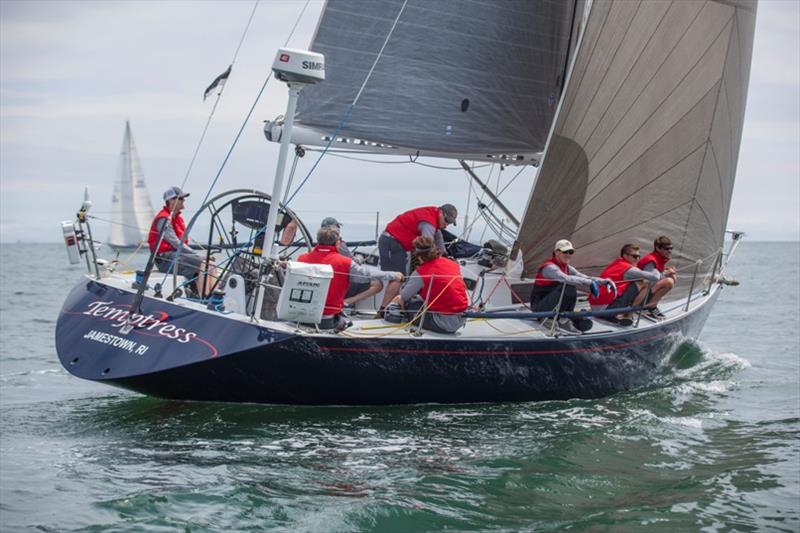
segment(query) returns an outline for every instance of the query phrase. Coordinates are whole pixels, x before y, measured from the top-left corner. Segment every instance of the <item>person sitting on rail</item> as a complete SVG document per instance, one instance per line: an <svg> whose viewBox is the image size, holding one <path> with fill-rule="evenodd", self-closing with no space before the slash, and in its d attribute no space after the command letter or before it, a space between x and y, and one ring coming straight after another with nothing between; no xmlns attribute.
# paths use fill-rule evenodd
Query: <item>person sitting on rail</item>
<svg viewBox="0 0 800 533"><path fill-rule="evenodd" d="M349 286L345 296L344 303L346 307L351 307L361 301L377 294L382 290L384 285L381 279L368 276L362 276L358 274L352 274L350 280ZM342 223L333 217L325 217L321 223L321 227L331 227L340 232L340 236L337 246L337 250L340 254L353 260L358 261L341 236L341 231ZM400 292L401 281L394 279L388 282L380 308L382 309Z"/></svg>
<svg viewBox="0 0 800 533"><path fill-rule="evenodd" d="M654 242L654 250L650 253L646 255L638 261L637 267L643 271L657 273L659 276L659 280L652 284L650 290L650 295L645 305L645 313L652 318L659 320L665 318L663 314L657 306L658 302L673 288L677 280L677 270L673 267L666 266L666 264L671 258L673 247L671 240L665 236L659 236Z"/></svg>
<svg viewBox="0 0 800 533"><path fill-rule="evenodd" d="M202 296L207 296L213 284L210 279L206 279L208 274L204 258L188 246L189 239L186 233L186 224L181 213L184 208L185 198L191 194L183 192L177 185L166 190L163 195L165 204L155 216L151 224L148 238L148 242L151 253L156 252L155 265L160 272L171 273L174 267L178 275L184 276L190 282L186 284ZM171 224L166 223L171 217Z"/></svg>
<svg viewBox="0 0 800 533"><path fill-rule="evenodd" d="M469 306L469 300L459 264L451 259L444 257L433 238L424 234L413 239L414 253L421 262L399 294L392 300L392 304L404 308L409 316L424 311L421 327L439 333L454 333L466 323L463 313ZM392 313L389 307L386 313Z"/></svg>
<svg viewBox="0 0 800 533"><path fill-rule="evenodd" d="M379 239L379 246L380 266L382 270L408 272L407 267L409 257L407 253L413 250L413 240L420 235L428 236L434 239L437 246L443 255L447 254L442 230L451 224L456 226L457 210L453 205L448 203L439 207L431 206L412 209L399 215L389 222Z"/></svg>
<svg viewBox="0 0 800 533"><path fill-rule="evenodd" d="M536 276L531 296L531 308L534 312L553 311L557 307L559 313L574 311L577 298L577 287L595 294L599 293L599 286L604 285L613 292L617 291L613 281L608 279L591 277L580 272L569 264L573 256L575 249L569 240L563 239L556 242L552 257L539 265L536 272ZM587 318L581 318L571 319L563 318L558 320L558 327L567 332L577 334L590 330L593 326L593 322ZM553 319L549 318L543 322L544 328L551 328Z"/></svg>
<svg viewBox="0 0 800 533"><path fill-rule="evenodd" d="M588 300L593 310L618 309L629 307L636 307L642 304L647 295L649 282L658 282L660 278L657 272L650 272L639 269L636 265L641 256L640 246L630 243L624 245L620 252L620 256L610 263L602 272L599 277L610 279L615 283L617 290L616 296L605 286L600 287L598 296L590 296ZM606 320L625 326L633 325L633 316L630 312L607 317Z"/></svg>
<svg viewBox="0 0 800 533"><path fill-rule="evenodd" d="M324 226L317 232L317 244L312 251L302 254L297 261L313 264L327 264L331 266L334 272L327 295L323 313L323 318L319 325L323 329L333 329L339 332L350 325L342 313L345 295L353 276L372 277L379 277L387 281L395 280L402 281L403 275L399 272L371 271L351 259L340 254L337 249L337 245L341 236L335 226Z"/></svg>

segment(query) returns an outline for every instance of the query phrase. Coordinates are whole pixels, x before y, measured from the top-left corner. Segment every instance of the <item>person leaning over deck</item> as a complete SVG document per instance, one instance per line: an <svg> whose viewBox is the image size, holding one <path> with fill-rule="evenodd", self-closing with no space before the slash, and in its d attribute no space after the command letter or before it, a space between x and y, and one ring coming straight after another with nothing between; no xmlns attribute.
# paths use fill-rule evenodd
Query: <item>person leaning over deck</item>
<svg viewBox="0 0 800 533"><path fill-rule="evenodd" d="M413 239L414 254L419 258L421 263L411 276L399 295L392 300L393 304L400 305L412 314L421 310L423 306L427 306L421 326L422 328L441 333L453 333L465 325L466 319L463 315L469 304L466 287L462 277L459 264L451 259L441 256L441 252L432 237L424 235Z"/></svg>
<svg viewBox="0 0 800 533"><path fill-rule="evenodd" d="M422 235L431 237L443 255L447 255L442 230L451 224L456 226L457 210L452 204L444 204L439 207L430 206L412 209L399 215L389 222L379 239L380 270L407 272L408 254L413 248L412 242L417 237Z"/></svg>
<svg viewBox="0 0 800 533"><path fill-rule="evenodd" d="M341 255L337 249L337 245L340 239L339 230L334 226L324 226L317 232L317 244L313 250L298 257L298 261L313 264L326 264L332 266L334 274L330 284L324 308L322 322L318 325L323 329L334 329L339 331L347 327L347 320L342 313L345 295L351 280L353 276L371 277L376 275L387 281L396 280L401 282L403 275L399 272L392 272L370 271L350 258Z"/></svg>
<svg viewBox="0 0 800 533"><path fill-rule="evenodd" d="M351 277L347 292L343 303L347 306L351 306L380 292L383 288L383 282L375 277L365 276L354 274ZM321 227L331 227L335 229L340 233L340 237L337 246L337 251L342 255L356 261L358 261L341 236L341 230L342 223L333 217L325 217L321 223ZM395 279L388 282L380 308L384 309L391 299L399 293L401 284L400 280Z"/></svg>
<svg viewBox="0 0 800 533"><path fill-rule="evenodd" d="M657 306L658 302L673 288L677 280L677 270L673 267L666 266L666 264L671 258L673 247L670 239L665 236L659 236L654 242L654 250L639 260L637 264L638 268L646 272L658 273L660 279L651 286L651 293L645 305L646 308L645 313L654 318L663 320L664 316Z"/></svg>
<svg viewBox="0 0 800 533"><path fill-rule="evenodd" d="M165 204L155 216L151 224L148 239L149 247L152 254L158 246L155 262L159 272L171 272L173 264L177 261L177 273L189 280L195 280L204 269L204 259L188 246L189 236L185 235L186 225L181 213L184 207L185 198L189 196L189 193L185 193L176 185L166 190L163 195ZM205 294L205 282L195 284L201 294ZM165 226L169 218L172 214L171 224ZM195 285L191 281L189 285Z"/></svg>
<svg viewBox="0 0 800 533"><path fill-rule="evenodd" d="M600 287L598 296L590 295L589 300L593 310L616 309L641 305L647 294L649 282L655 283L659 281L660 277L657 272L649 272L639 269L635 264L641 258L640 247L634 244L625 244L620 251L620 256L610 263L599 276L609 279L615 283L617 290L616 295L605 286ZM633 314L629 312L607 317L608 320L627 327L633 324Z"/></svg>
<svg viewBox="0 0 800 533"><path fill-rule="evenodd" d="M577 287L595 294L599 293L599 286L604 285L614 293L617 289L611 280L591 277L580 272L569 264L573 256L575 249L570 241L563 239L556 242L552 257L539 265L537 269L534 285L531 295L531 307L534 312L552 311L558 306L559 313L573 311L577 300ZM572 333L578 333L590 330L593 326L593 322L589 318L559 319L558 327ZM551 327L553 319L546 319L544 323L545 327Z"/></svg>

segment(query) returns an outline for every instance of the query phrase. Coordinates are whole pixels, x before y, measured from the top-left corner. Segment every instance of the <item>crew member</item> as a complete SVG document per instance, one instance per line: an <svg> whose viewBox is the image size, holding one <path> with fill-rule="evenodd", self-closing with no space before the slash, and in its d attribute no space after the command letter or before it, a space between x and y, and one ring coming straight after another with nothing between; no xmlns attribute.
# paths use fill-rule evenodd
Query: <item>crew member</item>
<svg viewBox="0 0 800 533"><path fill-rule="evenodd" d="M181 213L185 205L185 200L189 195L175 185L166 190L163 195L165 204L155 216L151 224L148 239L149 246L151 253L156 252L155 264L160 272L172 272L173 266L178 274L190 280L189 286L195 285L198 293L204 296L209 292L213 284L206 280L207 271L204 259L189 247L186 233L186 224Z"/></svg>
<svg viewBox="0 0 800 533"><path fill-rule="evenodd" d="M454 205L447 203L439 207L431 206L412 209L399 215L389 222L379 239L379 245L380 265L382 270L407 272L408 254L413 248L412 242L417 237L422 235L431 237L442 254L447 255L442 230L451 224L455 226L458 213Z"/></svg>
<svg viewBox="0 0 800 533"><path fill-rule="evenodd" d="M297 261L313 264L329 264L333 269L334 274L330 284L323 312L323 318L319 325L323 329L332 329L340 331L349 325L347 320L342 313L345 296L352 276L359 276L368 277L376 276L388 281L402 281L403 275L399 272L370 271L350 258L342 255L338 252L337 247L340 237L338 230L332 226L324 226L317 232L317 244L313 250L300 256Z"/></svg>
<svg viewBox="0 0 800 533"><path fill-rule="evenodd" d="M580 272L569 264L573 256L575 249L570 241L563 239L556 242L552 257L539 265L537 269L534 285L531 295L531 307L534 312L558 310L559 313L573 311L577 300L576 287L598 295L600 284L606 285L611 291L617 291L612 280L591 277ZM567 332L577 334L590 330L593 326L593 322L587 318L565 319L558 319L558 327ZM552 319L548 318L543 322L544 328L552 328ZM559 297L561 301L559 306Z"/></svg>
<svg viewBox="0 0 800 533"><path fill-rule="evenodd" d="M665 318L664 314L658 309L657 304L666 294L672 290L677 280L677 270L673 267L665 265L671 258L673 249L673 245L670 239L665 236L659 236L654 242L654 250L639 260L637 267L644 271L658 273L660 279L652 285L650 296L645 306L646 308L645 313L651 317L659 320Z"/></svg>
<svg viewBox="0 0 800 533"><path fill-rule="evenodd" d="M588 300L593 310L614 309L639 306L643 303L648 291L648 285L659 281L660 277L658 272L640 270L636 265L641 256L639 247L633 243L624 245L620 251L620 256L610 263L599 276L609 279L615 283L617 291L616 295L605 287L601 285L598 296L590 296ZM627 312L605 318L623 326L630 326L633 322L633 316L631 312Z"/></svg>
<svg viewBox="0 0 800 533"><path fill-rule="evenodd" d="M345 296L344 303L346 307L352 307L359 302L377 294L383 289L383 282L378 278L353 274L350 279L349 287ZM321 223L321 227L333 227L340 233L340 237L337 246L337 250L340 254L357 262L358 261L341 236L341 232L342 223L333 217L325 217ZM380 306L382 310L393 297L399 293L401 283L397 280L393 280L388 283L387 288Z"/></svg>
<svg viewBox="0 0 800 533"><path fill-rule="evenodd" d="M432 237L424 235L414 238L413 243L414 253L421 262L399 294L391 302L404 308L411 314L416 313L425 306L425 311L421 326L422 328L441 333L453 333L464 326L466 320L463 314L469 304L466 287L462 277L459 264L451 259L441 256L441 252Z"/></svg>

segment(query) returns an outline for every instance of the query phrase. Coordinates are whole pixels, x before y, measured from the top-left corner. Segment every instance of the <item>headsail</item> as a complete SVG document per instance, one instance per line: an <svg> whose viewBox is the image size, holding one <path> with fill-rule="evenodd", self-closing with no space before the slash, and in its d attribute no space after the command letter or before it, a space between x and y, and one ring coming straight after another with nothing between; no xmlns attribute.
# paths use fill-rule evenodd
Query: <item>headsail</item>
<svg viewBox="0 0 800 533"><path fill-rule="evenodd" d="M675 0L659 2L596 1L592 4L537 182L522 222L519 239L529 277L539 262L551 254L554 241L567 237L580 249L574 266L596 271L618 255L621 245L631 241L650 251L654 237L665 234L673 240L678 267L713 255L722 245L734 180L746 101L755 19L755 0L692 2ZM712 261L706 261L699 272L710 271ZM670 295L686 294L678 289ZM690 275L682 277L688 286Z"/></svg>
<svg viewBox="0 0 800 533"><path fill-rule="evenodd" d="M126 124L112 199L112 206L111 223L108 240L109 245L116 248L134 247L139 245L146 238L153 215L153 210L149 194L144 179L139 158L128 120Z"/></svg>
<svg viewBox="0 0 800 533"><path fill-rule="evenodd" d="M408 0L370 80L339 134L350 142L348 148L376 148L376 143L444 156L479 160L507 157L525 163L543 149L562 89L575 13L575 3L558 0L504 0L436 1ZM328 0L311 48L325 55L328 75L324 84L306 89L300 97L294 142L324 144L323 135L332 135L359 90L402 7L403 0L365 2L358 0ZM368 141L365 147L354 144L354 140Z"/></svg>

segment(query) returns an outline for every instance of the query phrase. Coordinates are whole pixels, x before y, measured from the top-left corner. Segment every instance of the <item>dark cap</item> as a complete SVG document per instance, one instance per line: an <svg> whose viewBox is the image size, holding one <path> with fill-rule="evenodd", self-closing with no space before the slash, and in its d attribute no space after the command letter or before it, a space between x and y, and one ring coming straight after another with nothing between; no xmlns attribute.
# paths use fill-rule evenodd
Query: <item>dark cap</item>
<svg viewBox="0 0 800 533"><path fill-rule="evenodd" d="M456 208L454 205L447 203L440 206L440 210L444 216L445 222L448 224L456 225L456 222L458 213Z"/></svg>
<svg viewBox="0 0 800 533"><path fill-rule="evenodd" d="M189 196L189 193L184 193L178 186L173 186L166 190L163 195L163 198L165 202L171 199L176 198L185 198Z"/></svg>
<svg viewBox="0 0 800 533"><path fill-rule="evenodd" d="M337 220L333 217L327 217L323 219L321 223L321 227L332 226L336 226L337 228L341 228L342 224L342 223Z"/></svg>

